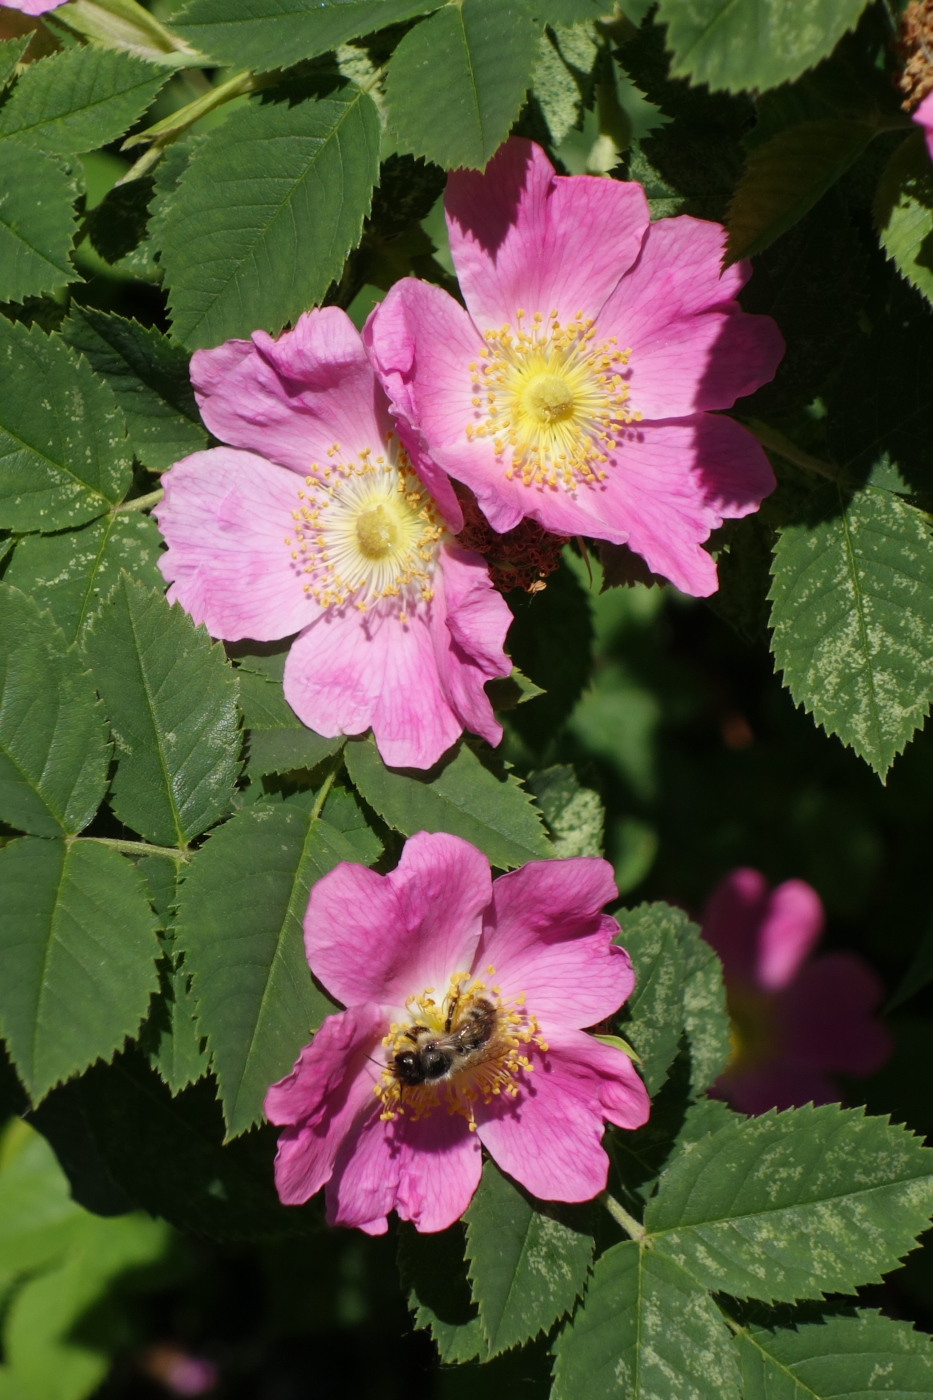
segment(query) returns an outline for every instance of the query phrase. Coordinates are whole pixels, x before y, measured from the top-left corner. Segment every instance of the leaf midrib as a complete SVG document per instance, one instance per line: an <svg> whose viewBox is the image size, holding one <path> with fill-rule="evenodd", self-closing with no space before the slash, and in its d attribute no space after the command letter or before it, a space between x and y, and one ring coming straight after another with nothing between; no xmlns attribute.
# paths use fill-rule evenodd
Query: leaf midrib
<svg viewBox="0 0 933 1400"><path fill-rule="evenodd" d="M32 132L45 127L52 127L80 114L93 112L97 107L104 106L116 99L128 96L152 83L155 75L150 75L128 87L115 90L81 106L71 108L52 117L46 116L11 130L0 130L0 142L20 138L24 132ZM55 149L52 153L57 154L63 153ZM46 151L53 148L40 148Z"/></svg>
<svg viewBox="0 0 933 1400"><path fill-rule="evenodd" d="M137 664L147 711L155 738L155 750L157 754L173 822L176 832L176 845L181 849L185 848L187 839L181 825L181 813L177 806L164 753L159 725L146 671L144 666L131 598L124 577L123 584L123 594L126 605L128 620L133 639L133 654Z"/></svg>

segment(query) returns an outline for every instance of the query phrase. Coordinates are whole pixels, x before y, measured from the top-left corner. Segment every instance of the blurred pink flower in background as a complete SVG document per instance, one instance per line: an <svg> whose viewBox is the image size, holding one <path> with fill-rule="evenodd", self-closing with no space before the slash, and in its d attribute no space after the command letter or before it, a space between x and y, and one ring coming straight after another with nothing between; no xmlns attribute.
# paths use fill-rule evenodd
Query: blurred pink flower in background
<svg viewBox="0 0 933 1400"><path fill-rule="evenodd" d="M558 177L540 146L515 137L500 148L483 173L464 169L450 174L445 199L451 251L467 310L441 288L409 277L395 283L363 332L399 421L399 431L417 466L422 455L470 487L493 529L502 533L529 516L549 531L627 544L656 571L688 593L705 596L717 588L716 563L700 545L724 519L747 516L775 486L770 464L755 438L734 420L707 410L725 409L772 378L783 353L782 334L770 317L746 314L734 299L752 270L748 261L722 268L726 230L719 224L685 216L651 221L644 191L639 183L586 176Z"/></svg>
<svg viewBox="0 0 933 1400"><path fill-rule="evenodd" d="M30 16L38 16L58 8L63 4L65 0L0 0L0 11L5 8L13 9Z"/></svg>
<svg viewBox="0 0 933 1400"><path fill-rule="evenodd" d="M493 881L486 856L458 836L418 833L407 841L398 867L387 876L344 862L313 885L304 924L307 959L316 978L347 1009L326 1018L287 1076L269 1089L264 1106L268 1120L283 1127L276 1160L276 1186L284 1204L301 1204L325 1186L328 1221L382 1235L391 1210L423 1231L440 1231L462 1216L480 1181L483 1147L502 1169L538 1198L575 1202L592 1198L605 1188L609 1162L601 1143L606 1121L630 1129L647 1121L649 1105L646 1089L625 1052L583 1032L614 1013L633 990L634 976L628 955L612 941L619 925L600 911L617 893L609 862L591 856L532 862Z"/></svg>
<svg viewBox="0 0 933 1400"><path fill-rule="evenodd" d="M853 952L832 952L810 957L823 932L824 912L817 892L802 880L790 880L770 890L763 873L742 867L728 874L711 893L703 921L703 936L722 960L732 1027L734 1058L711 1092L749 1115L812 1103L838 1102L841 1096L832 1074L866 1076L878 1070L892 1050L892 1039L876 1014L883 995L882 982L866 961Z"/></svg>
<svg viewBox="0 0 933 1400"><path fill-rule="evenodd" d="M387 404L360 338L345 312L335 307L309 312L276 340L263 332L194 354L190 371L204 422L226 445L178 461L163 478L165 496L154 512L169 547L159 564L170 585L168 596L219 639L267 641L296 635L285 664L284 695L301 720L320 735L359 734L371 727L383 761L391 765L429 768L466 728L496 745L502 735L483 684L512 670L502 645L512 616L479 555L461 547L446 528L442 502L432 499L399 446Z"/></svg>
<svg viewBox="0 0 933 1400"><path fill-rule="evenodd" d="M933 160L933 92L931 92L920 104L912 114L912 118L923 130L928 151Z"/></svg>

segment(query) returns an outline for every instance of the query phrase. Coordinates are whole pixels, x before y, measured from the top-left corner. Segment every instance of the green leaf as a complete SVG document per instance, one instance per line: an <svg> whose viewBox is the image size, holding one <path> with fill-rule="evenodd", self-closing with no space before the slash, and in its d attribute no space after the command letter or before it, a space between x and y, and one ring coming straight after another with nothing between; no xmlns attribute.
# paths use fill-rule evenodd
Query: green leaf
<svg viewBox="0 0 933 1400"><path fill-rule="evenodd" d="M914 1331L908 1322L892 1320L875 1311L863 1311L854 1316L831 1316L823 1322L783 1329L750 1328L738 1334L736 1341L744 1385L744 1400L864 1400L865 1395L879 1393L903 1398L933 1394L933 1349L928 1335Z"/></svg>
<svg viewBox="0 0 933 1400"><path fill-rule="evenodd" d="M603 856L603 842L605 810L597 792L581 785L572 766L557 765L529 775L527 786L544 815L552 837L554 855L561 858L576 856Z"/></svg>
<svg viewBox="0 0 933 1400"><path fill-rule="evenodd" d="M132 1202L195 1234L223 1240L254 1240L278 1236L304 1236L318 1231L324 1222L320 1200L301 1207L284 1207L277 1199L272 1172L278 1134L270 1127L250 1133L223 1147L223 1123L211 1080L204 1079L174 1097L142 1057L131 1052L107 1066L94 1066L86 1075L56 1091L51 1099L72 1098L84 1116L95 1155ZM71 1176L73 1166L65 1159L62 1163Z"/></svg>
<svg viewBox="0 0 933 1400"><path fill-rule="evenodd" d="M399 1267L403 1285L409 1292L408 1303L415 1316L415 1326L430 1331L444 1364L460 1364L477 1358L488 1360L488 1347L479 1316L472 1301L464 1256L465 1243L463 1226L458 1223L439 1233L420 1234L407 1224L401 1228L399 1238Z"/></svg>
<svg viewBox="0 0 933 1400"><path fill-rule="evenodd" d="M909 1131L856 1109L811 1106L738 1121L710 1135L676 1158L662 1177L657 1194L648 1204L644 1222L656 1252L674 1259L707 1288L768 1301L795 1301L879 1281L913 1246L933 1211L933 1152Z"/></svg>
<svg viewBox="0 0 933 1400"><path fill-rule="evenodd" d="M830 735L835 733L882 777L926 717L933 689L929 665L929 636L933 621L933 584L926 568L932 543L927 518L891 491L872 486L850 493L830 483L814 495L807 522L790 525L781 532L774 553L770 595L775 663L792 695Z"/></svg>
<svg viewBox="0 0 933 1400"><path fill-rule="evenodd" d="M434 768L414 776L415 770L391 769L383 764L372 738L349 740L344 751L349 777L364 799L387 823L407 836L422 830L430 832L448 831L471 842L486 854L492 864L508 870L529 860L549 857L553 850L545 835L538 813L515 775L498 777L484 766L468 744L462 742Z"/></svg>
<svg viewBox="0 0 933 1400"><path fill-rule="evenodd" d="M457 5L447 4L404 36L390 60L385 84L389 127L397 139L399 149L431 160L447 169L462 167L483 169L507 134L523 103L537 56L539 27L521 0L463 0Z"/></svg>
<svg viewBox="0 0 933 1400"><path fill-rule="evenodd" d="M5 912L0 934L0 1022L17 1070L33 1101L39 1102L53 1085L82 1071L99 1058L111 1055L139 1026L157 982L155 964L158 953L155 924L142 878L124 858L104 846L81 840L69 845L25 836L0 849L0 901Z"/></svg>
<svg viewBox="0 0 933 1400"><path fill-rule="evenodd" d="M12 139L0 143L0 188L4 192L0 210L0 301L21 301L29 296L58 293L78 276L69 260L77 225L72 205L79 192L77 183L70 171L54 157L40 155L26 145ZM0 348L0 366L6 357Z"/></svg>
<svg viewBox="0 0 933 1400"><path fill-rule="evenodd" d="M883 248L900 273L929 300L933 302L933 170L922 130L912 134L894 151L878 185L874 207L874 218Z"/></svg>
<svg viewBox="0 0 933 1400"><path fill-rule="evenodd" d="M437 6L438 0L247 0L241 0L232 8L228 0L191 0L173 23L173 29L195 47L227 64L264 70L290 66L298 60L324 54L351 39L430 11Z"/></svg>
<svg viewBox="0 0 933 1400"><path fill-rule="evenodd" d="M0 820L37 836L75 835L93 818L106 792L110 751L103 716L94 694L93 685L75 652L67 648L64 636L32 599L5 583L0 585Z"/></svg>
<svg viewBox="0 0 933 1400"><path fill-rule="evenodd" d="M205 629L196 627L180 607L170 607L160 592L147 590L124 573L86 635L85 648L92 665L96 684L110 718L119 762L110 800L117 817L153 843L183 847L228 812L239 767L235 675L219 644L211 644Z"/></svg>
<svg viewBox="0 0 933 1400"><path fill-rule="evenodd" d="M0 140L14 136L26 145L64 155L96 149L117 139L148 107L171 73L131 54L93 45L77 46L29 64L19 78L12 95L0 111Z"/></svg>
<svg viewBox="0 0 933 1400"><path fill-rule="evenodd" d="M508 637L510 655L525 675L545 690L545 694L509 716L509 724L535 752L545 754L574 708L588 681L593 664L593 626L589 595L565 562L548 580L545 590L529 596L513 591L510 600L514 618Z"/></svg>
<svg viewBox="0 0 933 1400"><path fill-rule="evenodd" d="M5 87L14 75L17 65L33 36L31 32L17 37L0 41L0 88Z"/></svg>
<svg viewBox="0 0 933 1400"><path fill-rule="evenodd" d="M255 103L230 115L197 149L157 223L176 337L191 348L213 345L229 337L245 336L261 326L274 333L322 298L332 280L339 276L348 251L358 243L378 172L379 122L372 98L350 85L316 101Z"/></svg>
<svg viewBox="0 0 933 1400"><path fill-rule="evenodd" d="M182 870L179 861L157 856L141 859L137 867L146 880L162 931L163 956L160 968L160 994L154 1000L140 1040L151 1064L175 1095L208 1072L210 1061L197 1024L195 1000L190 988L190 977L183 964L183 954L176 949L174 937L174 912L177 905L177 889Z"/></svg>
<svg viewBox="0 0 933 1400"><path fill-rule="evenodd" d="M4 1271L20 1272L43 1266L66 1248L80 1210L69 1194L68 1184L48 1143L21 1119L15 1119L5 1128L0 1143L0 1252Z"/></svg>
<svg viewBox="0 0 933 1400"><path fill-rule="evenodd" d="M358 851L351 841L319 816L288 805L258 805L238 814L212 836L193 864L181 890L176 932L197 1005L200 1031L207 1036L229 1138L242 1133L261 1118L263 1097L270 1084L288 1073L311 1032L336 1006L313 982L305 959L302 925L312 884L341 861L359 861Z"/></svg>
<svg viewBox="0 0 933 1400"><path fill-rule="evenodd" d="M729 1061L729 1028L721 968L713 950L701 939L700 931L679 908L656 902L620 914L621 932L615 940L629 952L636 974L636 988L626 1004L625 1034L632 1042L640 1058L640 1068L650 1095L654 1095L664 1082L677 1053L682 1034L686 1033L690 1052L690 1085L692 1095L702 1091L716 1079Z"/></svg>
<svg viewBox="0 0 933 1400"><path fill-rule="evenodd" d="M657 21L667 25L667 46L672 52L671 75L690 78L693 84L707 84L711 90L746 91L765 90L792 80L829 55L843 35L855 26L867 0L660 0Z"/></svg>
<svg viewBox="0 0 933 1400"><path fill-rule="evenodd" d="M78 639L112 590L122 569L146 586L165 586L156 563L161 552L161 537L154 521L137 511L106 515L78 530L46 535L29 535L20 539L3 579L31 596L44 608L49 610L69 643Z"/></svg>
<svg viewBox="0 0 933 1400"><path fill-rule="evenodd" d="M314 768L326 758L339 751L345 741L341 735L330 739L318 735L302 724L285 699L280 678L251 669L257 659L247 658L238 669L240 684L240 702L244 724L248 732L247 771L252 777Z"/></svg>
<svg viewBox="0 0 933 1400"><path fill-rule="evenodd" d="M132 472L122 416L110 390L95 376L90 367L55 336L48 337L37 327L0 320L0 526L23 531L73 528L101 514L121 501L130 485ZM32 168L43 159L31 153ZM3 262L2 233L0 229L0 266Z"/></svg>
<svg viewBox="0 0 933 1400"><path fill-rule="evenodd" d="M730 262L757 254L797 223L858 159L875 135L875 128L867 123L842 120L826 120L794 126L753 149L731 202L726 222L729 230L727 257Z"/></svg>
<svg viewBox="0 0 933 1400"><path fill-rule="evenodd" d="M573 1309L584 1290L594 1250L591 1209L534 1201L490 1161L486 1162L479 1188L466 1211L468 1271L490 1357L531 1340Z"/></svg>
<svg viewBox="0 0 933 1400"><path fill-rule="evenodd" d="M557 1339L553 1400L652 1400L675 1395L686 1400L738 1400L741 1393L736 1353L728 1328L704 1289L673 1261L629 1241L612 1247L599 1258L583 1305Z"/></svg>
<svg viewBox="0 0 933 1400"><path fill-rule="evenodd" d="M207 445L207 433L201 422L188 374L189 355L155 329L91 307L72 305L70 318L60 327L63 339L81 353L110 386L125 416L130 440L137 459L154 469L162 470Z"/></svg>

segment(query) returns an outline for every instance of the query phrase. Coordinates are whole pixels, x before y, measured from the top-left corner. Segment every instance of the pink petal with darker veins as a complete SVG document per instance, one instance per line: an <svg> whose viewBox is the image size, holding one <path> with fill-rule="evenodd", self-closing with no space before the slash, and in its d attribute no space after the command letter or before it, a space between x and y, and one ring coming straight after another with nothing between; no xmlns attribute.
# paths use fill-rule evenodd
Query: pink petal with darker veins
<svg viewBox="0 0 933 1400"><path fill-rule="evenodd" d="M618 894L610 864L598 858L581 857L550 861L533 861L493 882L493 904L486 917L476 965L495 967L495 980L507 1001L524 992L527 1005L549 1041L552 1027L580 1029L597 1024L618 1010L633 990L635 978L628 955L611 941L619 929L616 921L603 915L601 908Z"/></svg>
<svg viewBox="0 0 933 1400"><path fill-rule="evenodd" d="M175 464L162 478L165 497L153 510L169 549L159 560L160 569L171 585L168 600L179 602L197 623L204 623L212 635L231 641L246 638L262 641L283 638L303 628L318 609L304 594L302 576L285 541L293 524L292 513L297 504L295 475L251 453L222 448L196 453Z"/></svg>
<svg viewBox="0 0 933 1400"><path fill-rule="evenodd" d="M420 832L407 840L397 869L384 876L352 863L341 863L313 886L304 923L306 952L311 970L333 997L345 1005L372 1000L404 1007L406 998L431 987L445 992L451 974L471 968L481 929L482 912L491 899L491 876L487 859L471 844L450 834Z"/></svg>
<svg viewBox="0 0 933 1400"><path fill-rule="evenodd" d="M515 329L517 309L546 316L554 309L565 324L579 311L594 318L624 272L636 260L650 217L641 185L588 176L558 177L542 149L528 139L510 138L482 172L459 170L449 176L445 200L451 252L466 304L480 331L509 323Z"/></svg>
<svg viewBox="0 0 933 1400"><path fill-rule="evenodd" d="M609 1161L601 1144L606 1120L626 1128L635 1128L647 1121L650 1105L646 1089L626 1054L578 1031L562 1029L548 1035L549 1052L529 1051L535 1070L524 1078L518 1100L502 1097L476 1107L477 1134L499 1167L538 1198L574 1202L590 1199L606 1188Z"/></svg>
<svg viewBox="0 0 933 1400"><path fill-rule="evenodd" d="M299 473L310 474L315 463L322 468L329 464L328 449L338 442L342 460L351 460L365 448L377 455L384 452L386 435L393 425L360 336L344 311L331 306L302 315L294 327L275 340L263 331L255 331L250 341L230 341L214 349L196 351L191 360L191 376L203 420L214 435L231 445L255 451Z"/></svg>
<svg viewBox="0 0 933 1400"><path fill-rule="evenodd" d="M267 1090L264 1113L271 1123L286 1126L279 1138L275 1167L276 1188L283 1203L298 1205L308 1200L330 1177L340 1146L353 1122L376 1100L372 1089L380 1070L371 1062L390 1019L383 1007L368 1003L326 1018L310 1044L302 1050L291 1073Z"/></svg>

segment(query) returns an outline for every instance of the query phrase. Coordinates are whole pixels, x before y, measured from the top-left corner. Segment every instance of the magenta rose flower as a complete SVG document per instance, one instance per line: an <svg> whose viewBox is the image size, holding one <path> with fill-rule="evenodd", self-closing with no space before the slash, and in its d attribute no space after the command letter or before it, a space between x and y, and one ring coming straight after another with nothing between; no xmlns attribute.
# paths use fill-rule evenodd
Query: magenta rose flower
<svg viewBox="0 0 933 1400"><path fill-rule="evenodd" d="M511 672L502 646L512 614L491 583L483 558L460 547L396 438L384 394L378 386L359 335L343 310L329 308L304 314L293 329L274 340L263 332L193 355L191 373L204 422L215 436L232 445L187 456L162 477L166 495L155 511L169 548L159 564L171 586L167 594L217 638L268 641L296 634L285 665L284 696L303 722L323 736L361 733L371 726L383 760L392 765L429 768L466 728L496 744L502 732L483 688L486 681Z"/></svg>
<svg viewBox="0 0 933 1400"><path fill-rule="evenodd" d="M933 91L921 103L912 114L912 120L922 127L930 158L933 159Z"/></svg>
<svg viewBox="0 0 933 1400"><path fill-rule="evenodd" d="M594 177L558 177L537 144L513 137L482 172L458 170L448 178L446 206L451 248L467 310L436 286L408 278L394 285L365 331L410 453L428 455L441 469L468 485L495 531L508 531L527 515L555 534L591 536L631 547L656 571L690 594L708 595L717 588L716 564L700 545L724 519L747 515L774 487L773 473L758 442L736 422L707 410L727 408L771 378L783 352L783 339L771 318L743 313L734 298L751 271L747 262L721 270L725 232L720 225L687 217L650 221L641 185Z"/></svg>
<svg viewBox="0 0 933 1400"><path fill-rule="evenodd" d="M632 1129L647 1121L648 1095L627 1055L583 1032L615 1012L633 989L634 977L628 955L612 942L619 925L600 911L617 893L608 862L584 857L530 863L492 882L488 861L474 846L452 835L419 833L407 841L398 867L387 876L344 862L313 886L304 923L307 958L315 977L347 1009L326 1019L287 1077L269 1089L264 1106L268 1120L282 1126L275 1168L278 1193L285 1204L301 1204L325 1186L328 1221L383 1234L391 1210L423 1231L441 1231L461 1216L479 1183L483 1147L501 1168L538 1198L574 1202L590 1199L606 1186L608 1159L601 1143L605 1122Z"/></svg>
<svg viewBox="0 0 933 1400"><path fill-rule="evenodd" d="M733 1059L712 1092L743 1112L757 1115L769 1109L837 1102L841 1095L831 1076L837 1072L860 1077L875 1072L884 1062L892 1048L891 1038L875 1013L883 997L883 986L873 969L857 954L841 951L810 957L821 936L825 917L817 891L801 880L790 880L770 890L762 873L746 868L732 871L712 892L703 922L703 936L722 960L733 1032Z"/></svg>

